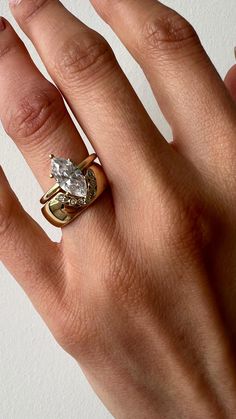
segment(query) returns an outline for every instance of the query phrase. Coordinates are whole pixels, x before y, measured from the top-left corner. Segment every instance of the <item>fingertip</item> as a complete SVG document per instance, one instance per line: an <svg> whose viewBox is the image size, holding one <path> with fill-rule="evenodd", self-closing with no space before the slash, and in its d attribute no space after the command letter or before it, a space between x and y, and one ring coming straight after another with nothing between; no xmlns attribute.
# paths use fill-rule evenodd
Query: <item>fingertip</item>
<svg viewBox="0 0 236 419"><path fill-rule="evenodd" d="M227 74L225 78L225 84L234 100L236 101L236 65L235 65L231 67Z"/></svg>

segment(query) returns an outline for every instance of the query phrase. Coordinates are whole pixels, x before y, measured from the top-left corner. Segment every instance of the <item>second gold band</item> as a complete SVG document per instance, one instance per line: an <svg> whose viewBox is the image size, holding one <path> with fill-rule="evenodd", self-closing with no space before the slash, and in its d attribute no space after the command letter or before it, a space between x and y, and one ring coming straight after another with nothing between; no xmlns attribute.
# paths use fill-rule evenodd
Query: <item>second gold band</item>
<svg viewBox="0 0 236 419"><path fill-rule="evenodd" d="M40 202L44 204L42 211L43 214L48 221L55 226L62 228L71 222L76 218L96 200L103 192L107 186L107 180L104 172L101 166L95 163L91 164L97 156L92 154L79 165L75 167L75 171L79 171L80 183L82 179L86 186L86 197L74 196L74 195L63 190L59 183L57 183L41 198ZM73 181L76 185L75 175ZM71 162L68 160L64 162Z"/></svg>

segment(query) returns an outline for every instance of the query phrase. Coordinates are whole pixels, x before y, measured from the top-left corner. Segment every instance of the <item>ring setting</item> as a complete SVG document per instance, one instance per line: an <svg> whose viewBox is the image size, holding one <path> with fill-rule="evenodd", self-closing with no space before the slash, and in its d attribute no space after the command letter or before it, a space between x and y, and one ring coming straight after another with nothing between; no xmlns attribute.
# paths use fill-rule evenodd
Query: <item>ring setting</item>
<svg viewBox="0 0 236 419"><path fill-rule="evenodd" d="M54 178L60 187L65 193L62 193L57 196L57 200L63 203L68 206L77 207L88 205L92 198L95 196L97 188L96 178L92 170L88 169L84 175L83 171L70 159L57 158L53 155L50 155L52 172L50 177Z"/></svg>
<svg viewBox="0 0 236 419"><path fill-rule="evenodd" d="M40 201L44 206L42 209L43 214L48 221L55 226L62 227L68 224L97 199L106 188L107 186L107 182L105 174L101 166L94 162L97 157L96 153L89 156L79 164L77 164L70 159L56 157L52 154L50 154L51 164L51 173L50 177L55 179L56 183L46 194L44 194Z"/></svg>

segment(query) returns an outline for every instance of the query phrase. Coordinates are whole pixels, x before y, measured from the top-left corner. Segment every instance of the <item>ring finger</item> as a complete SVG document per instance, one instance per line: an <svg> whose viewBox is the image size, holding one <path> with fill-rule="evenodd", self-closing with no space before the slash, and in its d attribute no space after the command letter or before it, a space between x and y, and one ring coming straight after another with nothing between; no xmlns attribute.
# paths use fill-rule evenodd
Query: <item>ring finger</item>
<svg viewBox="0 0 236 419"><path fill-rule="evenodd" d="M55 82L59 87L76 116L99 156L111 185L115 202L125 202L121 199L117 199L114 189L119 190L118 196L132 192L137 181L136 167L141 168L143 172L154 165L157 173L157 182L161 183L163 178L163 163L166 164L166 156L174 154L171 148L163 138L149 117L119 66L109 46L102 37L87 27L66 10L59 1L30 0L18 2L11 1L13 13L22 28L35 45L49 72ZM126 173L126 178L124 184L124 173Z"/></svg>
<svg viewBox="0 0 236 419"><path fill-rule="evenodd" d="M53 152L56 155L82 161L87 156L87 150L80 136L67 111L60 93L57 88L44 78L32 61L24 45L8 22L2 19L0 38L0 84L1 88L0 103L0 116L4 127L7 132L15 142L23 154L29 164L44 190L50 187L48 155Z"/></svg>

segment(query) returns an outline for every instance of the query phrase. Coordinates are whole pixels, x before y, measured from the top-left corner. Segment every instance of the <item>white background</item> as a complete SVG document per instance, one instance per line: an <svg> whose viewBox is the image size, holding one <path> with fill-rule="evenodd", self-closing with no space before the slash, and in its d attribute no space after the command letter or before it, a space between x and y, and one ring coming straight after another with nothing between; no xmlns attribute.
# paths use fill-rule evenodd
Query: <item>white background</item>
<svg viewBox="0 0 236 419"><path fill-rule="evenodd" d="M90 388L75 361L62 351L54 341L47 329L15 281L0 263L0 419L84 419L88 418L103 419L111 417ZM185 16L197 29L203 44L218 70L223 78L234 61L233 49L236 44L236 9L235 0L170 0L165 3L174 8ZM87 0L73 1L65 0L64 4L90 26L100 31L108 40L113 47L120 62L152 117L166 136L170 135L168 127L157 108L151 92L141 71L111 31L97 16ZM41 195L41 191L21 156L12 142L0 126L0 161L9 179L13 189L17 191L20 200L25 202L25 207L41 225L45 226L52 239L59 239L59 233L48 226L41 216L38 200ZM46 74L42 65L30 43L17 27L18 32L26 43L34 59L42 71ZM0 0L0 14L14 22L9 12L7 0Z"/></svg>

